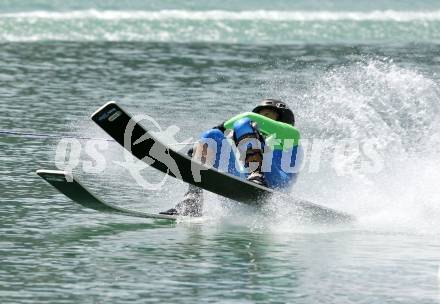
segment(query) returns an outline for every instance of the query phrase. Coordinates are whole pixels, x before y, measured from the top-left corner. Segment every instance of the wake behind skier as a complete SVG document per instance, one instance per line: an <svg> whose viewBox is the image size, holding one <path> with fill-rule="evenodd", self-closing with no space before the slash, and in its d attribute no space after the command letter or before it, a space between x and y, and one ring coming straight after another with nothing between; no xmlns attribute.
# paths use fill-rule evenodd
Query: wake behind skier
<svg viewBox="0 0 440 304"><path fill-rule="evenodd" d="M291 170L299 165L300 159L298 151L300 136L298 130L294 127L295 123L294 114L283 101L272 99L264 99L250 112L242 113L203 133L197 145L187 154L205 163L210 162L213 167L219 170L248 180L257 184L271 188L288 189L294 184L297 175L296 170ZM170 215L178 215L201 216L203 207L203 194L202 189L191 184L182 202L178 203L175 207L160 213Z"/></svg>

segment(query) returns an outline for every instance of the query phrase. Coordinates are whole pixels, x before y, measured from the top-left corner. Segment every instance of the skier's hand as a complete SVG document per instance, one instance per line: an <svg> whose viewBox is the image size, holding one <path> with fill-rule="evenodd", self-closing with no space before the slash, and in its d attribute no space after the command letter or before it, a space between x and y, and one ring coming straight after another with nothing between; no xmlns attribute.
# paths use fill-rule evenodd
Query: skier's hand
<svg viewBox="0 0 440 304"><path fill-rule="evenodd" d="M225 129L224 124L226 121L225 121L220 124L212 128L214 129L218 129L222 132L224 133L226 131L226 127Z"/></svg>

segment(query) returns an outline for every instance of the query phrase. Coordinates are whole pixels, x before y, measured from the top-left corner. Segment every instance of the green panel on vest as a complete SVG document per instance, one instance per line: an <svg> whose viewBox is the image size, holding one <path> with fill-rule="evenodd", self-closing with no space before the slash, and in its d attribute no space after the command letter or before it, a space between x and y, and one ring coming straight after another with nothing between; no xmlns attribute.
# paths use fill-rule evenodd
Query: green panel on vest
<svg viewBox="0 0 440 304"><path fill-rule="evenodd" d="M271 119L259 114L251 112L247 112L238 115L228 120L224 124L225 129L232 129L235 122L243 118L248 118L252 121L257 123L258 130L266 137L267 144L275 149L289 149L299 144L300 134L298 130L294 127L288 124Z"/></svg>

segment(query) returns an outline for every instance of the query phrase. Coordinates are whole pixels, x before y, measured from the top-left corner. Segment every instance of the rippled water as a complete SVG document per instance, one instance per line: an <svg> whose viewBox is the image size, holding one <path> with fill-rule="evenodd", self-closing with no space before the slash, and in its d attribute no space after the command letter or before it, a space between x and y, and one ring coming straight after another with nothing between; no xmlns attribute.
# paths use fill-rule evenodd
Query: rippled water
<svg viewBox="0 0 440 304"><path fill-rule="evenodd" d="M313 1L296 5L281 1L257 2L251 7L226 1L222 6L207 2L192 5L161 2L96 2L91 8L84 0L67 5L57 1L39 1L39 5L28 2L8 1L0 5L0 132L0 295L1 303L142 303L146 302L329 303L437 303L439 299L440 210L439 205L440 77L436 3L380 2L359 5L350 3ZM292 195L354 214L358 220L350 226L321 226L304 224L284 202L276 199L257 210L207 194L204 218L194 221L183 220L176 223L111 216L82 208L58 193L35 175L36 168L55 168L57 144L64 135L80 138L81 160L74 170L91 189L105 199L124 206L152 211L167 209L181 199L186 186L169 178L161 191L145 191L120 164L124 159L121 147L109 141L100 153L105 156L105 169L90 173L83 165L92 159L85 149L89 138L108 138L89 119L90 114L108 100L116 100L132 112L147 114L155 118L163 129L176 124L180 129L176 140L183 141L237 113L248 110L260 99L268 96L286 99L294 110L310 156L317 141L328 141L319 165L308 158ZM352 139L362 142L373 140L383 165L377 172L367 172L358 164L366 158L348 149L335 165L332 147L342 139ZM170 36L161 43L148 28L154 22L168 29ZM171 8L191 17L168 17L161 23L151 17L152 11L162 17ZM154 182L163 176L148 169L141 170L144 178ZM259 23L243 17L257 10L263 10ZM386 20L370 20L366 16L375 10ZM240 35L254 29L263 39ZM416 20L395 20L393 13L404 19L416 12ZM299 39L297 29L304 29L309 40ZM34 134L25 136L7 135L4 131ZM194 16L204 10L211 12L200 20ZM75 12L86 12L80 21L74 18ZM229 22L234 23L232 33L223 27ZM199 32L191 28L200 23L206 26ZM358 13L337 20L346 11ZM286 33L273 29L278 27L292 29ZM187 32L187 36L176 33L175 27ZM205 40L206 32L214 32L214 36ZM117 38L108 39L107 33L116 33ZM303 21L296 19L311 16L313 20ZM309 14L293 15L305 9ZM131 40L134 34L146 37ZM280 12L272 19L273 10Z"/></svg>
<svg viewBox="0 0 440 304"><path fill-rule="evenodd" d="M135 41L245 43L255 44L342 43L372 44L393 43L440 43L440 6L438 1L364 1L360 2L331 0L295 1L296 2L282 0L272 1L218 1L110 1L77 1L69 4L57 0L27 1L7 1L0 3L0 41L19 41L23 42L48 40L79 41Z"/></svg>
<svg viewBox="0 0 440 304"><path fill-rule="evenodd" d="M391 40L395 43L421 42L428 43L440 43L440 10L415 12L395 11L390 10L366 12L360 11L271 11L259 10L234 12L221 10L202 11L180 10L140 11L113 11L79 10L80 11L59 12L43 11L0 14L0 41L29 41L52 40L85 41L129 41L202 42L253 43L263 44L318 43L383 43Z"/></svg>
<svg viewBox="0 0 440 304"><path fill-rule="evenodd" d="M294 194L322 204L348 211L358 216L360 222L350 227L317 227L300 225L282 202L272 202L266 210L251 210L209 195L204 220L196 222L166 223L110 216L83 209L57 193L36 177L34 171L39 168L54 168L57 139L7 137L2 136L1 173L2 194L1 217L1 295L5 302L87 302L164 300L190 302L195 300L253 302L382 302L432 303L437 299L438 243L438 193L436 187L438 171L426 166L417 167L427 155L409 151L407 157L421 156L414 165L395 168L396 159L388 157L386 170L369 176L347 175L338 177L331 169L303 173ZM411 129L404 130L398 121L401 115L409 122L422 108L433 114L417 129L434 141L438 106L437 49L429 46L408 49L357 47L259 47L242 45L110 43L81 43L45 42L28 44L10 43L1 45L1 72L2 130L104 138L104 134L88 120L88 115L106 100L117 99L132 111L152 115L164 127L175 124L183 129L177 137L182 140L197 134L232 114L249 108L257 100L266 95L288 98L298 117L299 127L307 138L336 136L368 136L360 131L370 128L380 136L405 140ZM156 211L170 207L179 200L185 189L184 185L170 179L161 192L143 191L123 168L115 164L114 160L122 160L121 149L112 142L104 153L108 165L103 173L84 174L81 164L75 169L92 189L107 199L128 206ZM361 115L374 109L379 117L383 106L396 122L388 131L380 125L375 130L375 116L370 122L346 121L342 115ZM345 114L339 113L334 99L343 99ZM434 151L428 163L434 168L439 165ZM416 111L411 105L416 99L421 103ZM145 170L147 179L158 174ZM325 115L321 115L322 109L334 111ZM82 160L91 160L83 150ZM389 113L395 105L397 112Z"/></svg>

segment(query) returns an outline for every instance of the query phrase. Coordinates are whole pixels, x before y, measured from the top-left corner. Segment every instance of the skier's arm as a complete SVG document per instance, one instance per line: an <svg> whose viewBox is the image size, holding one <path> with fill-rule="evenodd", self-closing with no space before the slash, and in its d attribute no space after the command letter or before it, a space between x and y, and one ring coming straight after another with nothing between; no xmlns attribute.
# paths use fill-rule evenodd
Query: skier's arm
<svg viewBox="0 0 440 304"><path fill-rule="evenodd" d="M269 136L273 136L281 142L274 147L278 149L290 148L299 144L300 136L299 131L294 127L286 123L281 122L271 119L259 114L251 112L247 112L238 115L228 120L223 124L225 129L233 129L234 123L239 120L243 118L248 118L254 122L257 122L258 130L267 137Z"/></svg>

